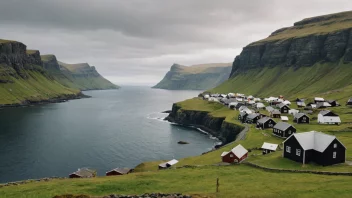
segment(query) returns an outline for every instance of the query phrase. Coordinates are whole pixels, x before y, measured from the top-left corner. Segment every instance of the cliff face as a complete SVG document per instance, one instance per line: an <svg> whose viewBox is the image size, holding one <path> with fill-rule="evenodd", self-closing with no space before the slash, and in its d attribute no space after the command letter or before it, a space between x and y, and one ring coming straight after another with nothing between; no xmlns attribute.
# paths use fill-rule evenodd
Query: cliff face
<svg viewBox="0 0 352 198"><path fill-rule="evenodd" d="M90 65L86 63L74 64L68 64L57 61L56 57L53 55L44 55L40 58L42 58L44 67L49 73L51 75L59 82L67 87L72 88L83 90L111 89L115 89L119 87L107 80L103 77L96 71L95 67Z"/></svg>
<svg viewBox="0 0 352 198"><path fill-rule="evenodd" d="M230 123L226 122L224 118L215 117L211 116L208 112L201 111L187 110L182 109L179 105L173 103L172 111L166 119L166 120L183 125L188 126L194 126L199 127L210 133L212 135L218 138L225 144L234 141L239 133L244 129L244 127Z"/></svg>
<svg viewBox="0 0 352 198"><path fill-rule="evenodd" d="M293 27L283 28L274 32L267 38L249 45L244 48L240 55L236 57L232 67L231 77L233 77L238 73L254 68L271 67L277 66L286 67L294 67L311 66L317 63L335 63L341 60L345 63L350 63L352 60L352 12L346 12L335 14L305 19L299 22L295 23Z"/></svg>
<svg viewBox="0 0 352 198"><path fill-rule="evenodd" d="M171 69L159 83L152 88L166 89L177 90L203 90L215 87L225 81L229 76L231 69L231 63L215 63L213 64L206 64L190 66L189 67L176 64L172 65Z"/></svg>

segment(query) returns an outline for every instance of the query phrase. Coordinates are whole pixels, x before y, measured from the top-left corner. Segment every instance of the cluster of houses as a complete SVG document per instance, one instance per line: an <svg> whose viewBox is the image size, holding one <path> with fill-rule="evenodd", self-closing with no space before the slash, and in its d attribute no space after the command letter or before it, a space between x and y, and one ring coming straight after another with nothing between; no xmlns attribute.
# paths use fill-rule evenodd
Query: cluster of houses
<svg viewBox="0 0 352 198"><path fill-rule="evenodd" d="M89 168L79 168L78 170L74 172L69 175L69 178L89 178L96 177L97 175L97 171ZM106 171L106 176L115 176L128 174L132 172L133 170L134 169L124 168L116 168L111 170L107 172Z"/></svg>
<svg viewBox="0 0 352 198"><path fill-rule="evenodd" d="M243 94L231 94L210 94L202 96L204 100L212 101L221 103L227 106L231 109L238 110L239 114L238 118L242 123L255 124L257 129L268 129L272 128L272 135L285 139L283 143L283 157L303 163L313 162L325 166L345 162L345 146L334 136L315 131L300 133L296 133L296 128L292 125L288 123L289 119L289 114L293 116L292 123L303 124L311 124L311 119L308 115L313 113L313 109L320 109L317 120L317 124L342 124L339 115L325 108L341 106L336 100L326 100L320 97L315 97L313 102L306 104L306 100L298 98L294 101L301 110L291 109L291 102L287 100L282 96L265 98L263 99L252 96L246 96ZM238 145L229 152L222 152L221 157L223 162L232 163L239 163L247 158L248 152L242 145ZM273 144L264 142L261 148L264 154L277 151L280 148L278 144ZM352 106L352 99L349 99L346 104ZM274 120L280 119L279 123Z"/></svg>

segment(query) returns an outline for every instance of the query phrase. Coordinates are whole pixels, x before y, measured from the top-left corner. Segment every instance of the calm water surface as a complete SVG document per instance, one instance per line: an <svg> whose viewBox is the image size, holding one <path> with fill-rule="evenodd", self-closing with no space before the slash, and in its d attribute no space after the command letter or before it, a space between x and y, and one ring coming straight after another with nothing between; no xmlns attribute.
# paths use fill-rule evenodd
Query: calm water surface
<svg viewBox="0 0 352 198"><path fill-rule="evenodd" d="M0 109L0 182L4 182L55 176L65 176L81 167L91 167L96 169L99 175L104 175L106 171L118 167L133 167L142 162L147 161L176 158L176 159L199 154L210 149L216 141L194 130L171 124L160 119L166 115L159 112L171 109L172 103L197 96L199 91L173 91L152 89L145 87L125 87L119 90L99 91L90 91L84 93L93 97L88 99L74 100L64 103L52 104L23 108ZM176 143L181 140L191 142L187 145L180 145Z"/></svg>

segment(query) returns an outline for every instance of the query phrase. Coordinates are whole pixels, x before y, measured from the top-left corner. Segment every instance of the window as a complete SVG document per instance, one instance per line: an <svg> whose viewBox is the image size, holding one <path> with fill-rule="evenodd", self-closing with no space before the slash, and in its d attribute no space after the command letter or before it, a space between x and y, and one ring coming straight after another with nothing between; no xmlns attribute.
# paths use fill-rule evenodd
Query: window
<svg viewBox="0 0 352 198"><path fill-rule="evenodd" d="M290 146L286 146L286 151L287 153L291 153L291 147Z"/></svg>
<svg viewBox="0 0 352 198"><path fill-rule="evenodd" d="M333 157L335 160L336 156L336 152L333 152Z"/></svg>
<svg viewBox="0 0 352 198"><path fill-rule="evenodd" d="M301 150L300 149L296 149L296 155L299 156L301 155Z"/></svg>
<svg viewBox="0 0 352 198"><path fill-rule="evenodd" d="M290 131L289 129L288 134L291 134L291 130Z"/></svg>
<svg viewBox="0 0 352 198"><path fill-rule="evenodd" d="M231 158L234 157L232 153L230 156Z"/></svg>
<svg viewBox="0 0 352 198"><path fill-rule="evenodd" d="M335 143L333 147L336 148L337 148L337 144Z"/></svg>

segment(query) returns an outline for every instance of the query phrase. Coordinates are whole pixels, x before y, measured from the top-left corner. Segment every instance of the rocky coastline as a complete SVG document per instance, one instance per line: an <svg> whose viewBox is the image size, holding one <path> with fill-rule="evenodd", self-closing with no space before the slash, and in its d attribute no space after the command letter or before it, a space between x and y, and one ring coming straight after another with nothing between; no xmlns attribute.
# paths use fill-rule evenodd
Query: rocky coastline
<svg viewBox="0 0 352 198"><path fill-rule="evenodd" d="M211 116L208 112L203 111L199 111L189 110L182 109L182 107L175 103L172 108L171 113L164 119L170 122L179 124L183 126L190 127L194 127L199 128L203 130L222 141L222 144L226 144L236 140L237 135L244 129L244 126L236 125L236 124L225 121L225 118L219 117L215 117Z"/></svg>

